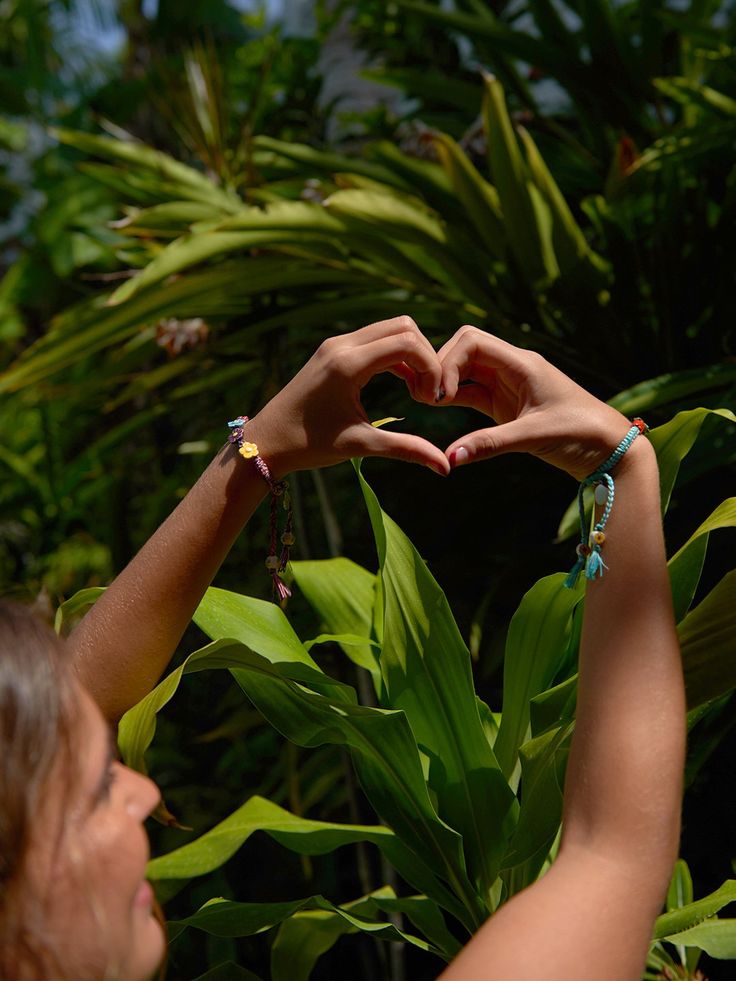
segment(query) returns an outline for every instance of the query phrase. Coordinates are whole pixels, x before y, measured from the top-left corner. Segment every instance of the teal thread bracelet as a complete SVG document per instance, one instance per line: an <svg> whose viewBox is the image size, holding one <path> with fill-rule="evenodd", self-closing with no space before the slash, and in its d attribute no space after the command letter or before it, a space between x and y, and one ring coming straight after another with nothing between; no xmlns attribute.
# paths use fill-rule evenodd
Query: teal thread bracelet
<svg viewBox="0 0 736 981"><path fill-rule="evenodd" d="M566 588L574 588L583 569L588 580L602 577L604 572L608 567L603 560L601 550L606 538L605 527L613 507L615 491L614 484L610 471L616 466L638 436L647 432L648 427L641 418L635 418L630 429L617 447L602 465L582 481L578 490L578 504L580 527L580 541L576 548L577 560L564 582ZM595 504L602 505L604 509L590 534L586 535L586 525L584 499L584 488L595 485Z"/></svg>

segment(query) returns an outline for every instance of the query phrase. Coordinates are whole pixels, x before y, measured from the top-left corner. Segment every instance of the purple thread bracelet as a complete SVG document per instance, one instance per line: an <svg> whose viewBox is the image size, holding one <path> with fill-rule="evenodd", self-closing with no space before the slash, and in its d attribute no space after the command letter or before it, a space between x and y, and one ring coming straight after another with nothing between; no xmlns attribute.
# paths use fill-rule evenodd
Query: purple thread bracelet
<svg viewBox="0 0 736 981"><path fill-rule="evenodd" d="M288 564L290 550L295 540L293 532L293 512L287 481L275 481L269 469L259 453L257 445L245 439L244 427L248 420L248 416L242 415L227 423L230 430L227 441L238 446L238 452L245 459L252 459L257 470L267 484L271 493L270 522L270 551L265 563L268 572L272 579L273 592L279 604L283 606L292 593L281 577ZM285 527L280 537L281 548L279 552L278 519L278 509L279 499L286 513Z"/></svg>

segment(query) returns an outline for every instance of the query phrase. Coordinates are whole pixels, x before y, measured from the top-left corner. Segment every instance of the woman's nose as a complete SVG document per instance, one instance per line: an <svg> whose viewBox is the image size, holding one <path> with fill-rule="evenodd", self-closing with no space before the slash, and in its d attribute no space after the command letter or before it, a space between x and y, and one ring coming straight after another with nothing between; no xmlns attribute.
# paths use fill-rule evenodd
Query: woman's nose
<svg viewBox="0 0 736 981"><path fill-rule="evenodd" d="M130 813L135 815L137 819L142 821L149 816L161 801L161 795L157 786L150 778L124 766L126 772L127 794L126 806Z"/></svg>

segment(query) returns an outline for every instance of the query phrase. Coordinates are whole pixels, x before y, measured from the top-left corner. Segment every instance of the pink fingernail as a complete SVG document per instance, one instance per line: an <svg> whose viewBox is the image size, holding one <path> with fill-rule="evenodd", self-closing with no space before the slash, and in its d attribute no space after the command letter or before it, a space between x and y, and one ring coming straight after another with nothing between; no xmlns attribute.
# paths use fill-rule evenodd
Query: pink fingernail
<svg viewBox="0 0 736 981"><path fill-rule="evenodd" d="M451 453L450 460L452 466L458 466L467 463L469 459L469 453L464 446L459 447Z"/></svg>

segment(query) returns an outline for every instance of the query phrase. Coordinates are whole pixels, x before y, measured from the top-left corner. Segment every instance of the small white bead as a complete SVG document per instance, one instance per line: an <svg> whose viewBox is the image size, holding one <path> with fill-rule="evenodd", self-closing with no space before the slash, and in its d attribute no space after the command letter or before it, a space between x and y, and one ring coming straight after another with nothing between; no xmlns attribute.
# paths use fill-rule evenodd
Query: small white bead
<svg viewBox="0 0 736 981"><path fill-rule="evenodd" d="M265 562L266 568L270 571L277 571L279 567L280 563L279 557L275 555L271 555L266 558Z"/></svg>
<svg viewBox="0 0 736 981"><path fill-rule="evenodd" d="M596 505L602 506L606 504L608 496L608 487L604 484L598 484L595 489L594 495Z"/></svg>

